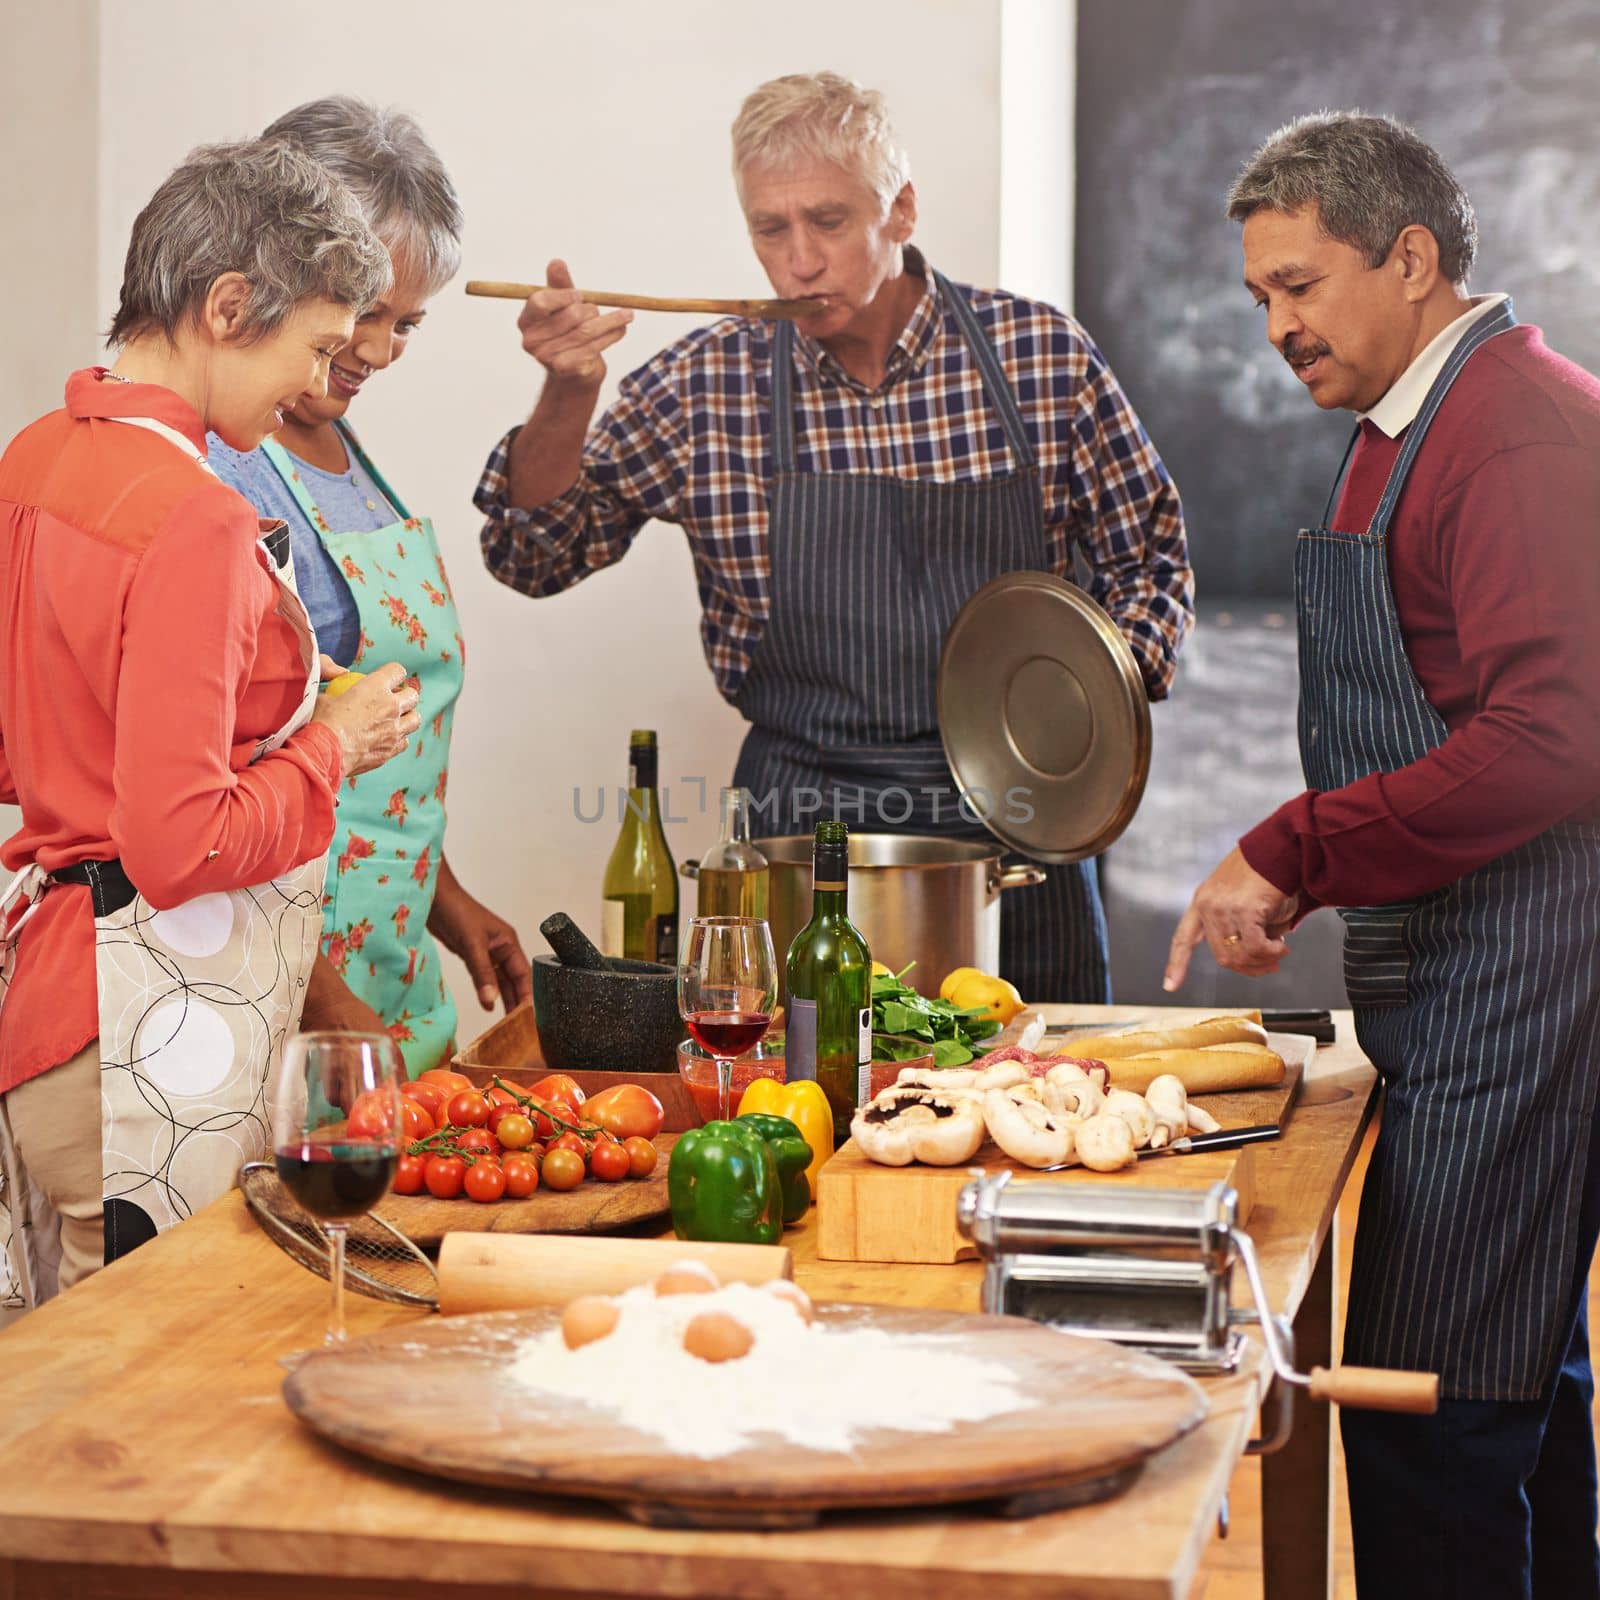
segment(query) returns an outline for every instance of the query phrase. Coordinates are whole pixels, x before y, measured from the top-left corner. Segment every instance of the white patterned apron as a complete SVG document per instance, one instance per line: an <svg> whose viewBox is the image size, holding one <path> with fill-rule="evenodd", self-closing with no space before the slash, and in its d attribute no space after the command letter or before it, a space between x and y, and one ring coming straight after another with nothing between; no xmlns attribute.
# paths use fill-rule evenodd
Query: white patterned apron
<svg viewBox="0 0 1600 1600"><path fill-rule="evenodd" d="M156 911L141 894L95 918L106 1258L107 1263L218 1198L231 1187L241 1162L264 1158L271 1147L267 1085L285 1038L297 1028L321 928L324 854L263 885L203 895L166 911ZM28 1174L0 1118L0 1307L34 1306L57 1291L60 1219ZM307 674L301 699L288 722L256 745L252 761L280 748L311 716L320 675L312 629L295 588L286 527L263 523L260 546L278 591L278 611L299 639ZM8 951L52 880L36 865L25 870L0 898L0 1004ZM108 418L157 433L209 471L205 456L180 432L150 418Z"/></svg>

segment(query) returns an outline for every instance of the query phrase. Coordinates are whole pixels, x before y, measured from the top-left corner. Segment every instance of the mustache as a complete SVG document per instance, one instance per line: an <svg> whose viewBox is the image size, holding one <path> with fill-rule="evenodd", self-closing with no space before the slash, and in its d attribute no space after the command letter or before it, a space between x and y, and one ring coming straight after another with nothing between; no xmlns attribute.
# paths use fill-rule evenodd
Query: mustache
<svg viewBox="0 0 1600 1600"><path fill-rule="evenodd" d="M1329 353L1329 347L1320 341L1309 341L1303 342L1291 337L1285 340L1281 353L1285 361L1293 365L1302 364Z"/></svg>

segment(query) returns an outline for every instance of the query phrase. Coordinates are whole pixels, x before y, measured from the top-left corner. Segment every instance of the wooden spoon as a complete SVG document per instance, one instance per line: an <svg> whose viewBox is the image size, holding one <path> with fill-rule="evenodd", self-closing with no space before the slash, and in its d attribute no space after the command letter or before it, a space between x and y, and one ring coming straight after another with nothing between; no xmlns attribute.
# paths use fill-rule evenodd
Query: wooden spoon
<svg viewBox="0 0 1600 1600"><path fill-rule="evenodd" d="M584 290L579 292L582 300L591 305L651 311L728 315L765 319L801 319L819 314L829 308L826 296L797 299L722 299L666 298ZM469 295L523 300L546 285L486 280L469 280L464 287Z"/></svg>

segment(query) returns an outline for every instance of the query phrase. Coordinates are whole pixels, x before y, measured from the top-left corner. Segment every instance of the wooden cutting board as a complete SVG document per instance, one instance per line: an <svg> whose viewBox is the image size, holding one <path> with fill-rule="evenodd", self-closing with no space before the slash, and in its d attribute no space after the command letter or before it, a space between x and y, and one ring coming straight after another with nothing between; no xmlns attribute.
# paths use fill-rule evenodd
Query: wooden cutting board
<svg viewBox="0 0 1600 1600"><path fill-rule="evenodd" d="M1207 1188L1219 1180L1238 1190L1240 1222L1246 1221L1254 1198L1255 1147L1148 1158L1115 1173L1098 1173L1079 1168L1051 1174L1031 1173L987 1141L971 1162L950 1169L928 1166L889 1167L872 1162L850 1140L825 1164L818 1177L818 1254L830 1260L944 1264L976 1256L976 1247L956 1227L956 1201L974 1169L990 1172L1012 1169L1018 1182L1124 1185L1140 1188ZM1316 1042L1304 1036L1271 1034L1268 1039L1285 1061L1285 1079L1273 1088L1194 1097L1226 1127L1285 1124Z"/></svg>
<svg viewBox="0 0 1600 1600"><path fill-rule="evenodd" d="M576 1189L560 1192L540 1188L527 1197L480 1204L463 1196L442 1201L426 1194L415 1196L386 1195L374 1210L419 1246L435 1249L447 1232L601 1234L669 1215L667 1176L671 1150L678 1136L663 1133L653 1141L659 1154L656 1168L648 1177L605 1183L588 1177Z"/></svg>
<svg viewBox="0 0 1600 1600"><path fill-rule="evenodd" d="M1023 1515L1108 1497L1132 1481L1144 1459L1198 1426L1208 1407L1200 1387L1169 1364L1100 1341L1063 1334L1023 1319L907 1308L837 1304L817 1308L823 1328L873 1327L898 1336L938 1335L974 1341L985 1360L1006 1364L1021 1376L1029 1397L1024 1408L939 1433L880 1431L858 1437L850 1453L816 1450L761 1434L755 1447L709 1460L675 1453L657 1436L626 1427L597 1406L516 1386L506 1374L520 1341L557 1324L561 1312L548 1308L411 1322L308 1355L285 1380L284 1396L292 1411L322 1436L361 1454L439 1477L611 1501L637 1520L664 1526L774 1529L807 1526L823 1511L995 1501L1006 1514Z"/></svg>

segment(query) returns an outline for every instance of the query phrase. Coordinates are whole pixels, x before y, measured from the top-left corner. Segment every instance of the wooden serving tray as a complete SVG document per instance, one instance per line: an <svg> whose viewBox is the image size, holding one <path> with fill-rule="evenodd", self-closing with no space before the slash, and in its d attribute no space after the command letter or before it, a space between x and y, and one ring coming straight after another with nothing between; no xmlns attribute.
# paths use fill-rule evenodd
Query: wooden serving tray
<svg viewBox="0 0 1600 1600"><path fill-rule="evenodd" d="M285 1402L315 1432L357 1453L443 1478L610 1501L636 1520L664 1527L779 1529L811 1525L822 1511L990 1502L1003 1514L1023 1515L1109 1497L1131 1482L1146 1458L1191 1431L1206 1416L1207 1401L1195 1382L1167 1363L1099 1341L1061 1333L1021 1318L835 1303L817 1307L824 1327L876 1327L892 1334L959 1336L990 1360L1013 1367L1033 1398L1022 1409L939 1433L881 1431L859 1438L850 1452L819 1451L765 1435L751 1448L712 1460L677 1454L656 1437L626 1428L600 1407L524 1389L505 1376L521 1340L556 1325L561 1311L552 1307L406 1323L306 1356L284 1382Z"/></svg>
<svg viewBox="0 0 1600 1600"><path fill-rule="evenodd" d="M1011 1168L1019 1183L1111 1184L1153 1189L1203 1189L1221 1180L1238 1191L1240 1222L1248 1217L1254 1198L1255 1147L1148 1158L1112 1174L1077 1168L1051 1174L1031 1173L987 1141L969 1164L948 1168L918 1165L891 1167L869 1161L849 1140L822 1169L818 1178L818 1255L829 1260L944 1264L977 1256L977 1247L959 1233L956 1223L956 1199L976 1168L990 1173ZM1276 1087L1194 1097L1226 1128L1286 1123L1306 1066L1316 1050L1315 1041L1305 1036L1271 1034L1268 1039L1287 1064L1284 1080Z"/></svg>
<svg viewBox="0 0 1600 1600"><path fill-rule="evenodd" d="M528 1197L480 1204L463 1196L443 1201L429 1195L405 1196L388 1193L373 1210L422 1248L437 1248L446 1232L505 1233L602 1234L666 1216L669 1212L667 1178L670 1154L678 1135L661 1133L653 1142L658 1152L657 1167L648 1177L606 1183L588 1177L576 1189L560 1192L540 1188Z"/></svg>

